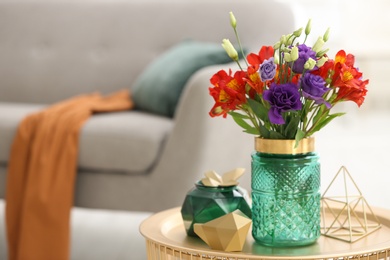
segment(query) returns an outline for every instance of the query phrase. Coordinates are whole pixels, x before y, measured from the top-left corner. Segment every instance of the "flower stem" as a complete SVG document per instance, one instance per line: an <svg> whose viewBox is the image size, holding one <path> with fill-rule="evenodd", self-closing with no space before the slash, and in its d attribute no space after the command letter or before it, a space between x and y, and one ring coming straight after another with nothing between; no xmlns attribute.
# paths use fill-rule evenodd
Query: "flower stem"
<svg viewBox="0 0 390 260"><path fill-rule="evenodd" d="M306 34L303 44L305 44L308 37L308 34Z"/></svg>
<svg viewBox="0 0 390 260"><path fill-rule="evenodd" d="M308 134L309 135L313 134L309 132L313 131L318 124L318 123L322 121L323 117L327 115L327 113L326 112L330 110L330 109L334 107L332 106L333 107L323 110L322 114L321 114L316 122L313 122L313 123L309 129L308 130L307 132ZM321 107L317 107L318 110Z"/></svg>
<svg viewBox="0 0 390 260"><path fill-rule="evenodd" d="M242 56L242 57L245 61L246 65L248 66L247 60L246 60L245 56L241 43L240 39L238 35L238 33L235 27L234 29L235 35L240 49ZM242 70L241 66L239 65L241 69Z"/></svg>
<svg viewBox="0 0 390 260"><path fill-rule="evenodd" d="M242 72L243 70L243 69L240 64L238 60L236 62L239 67Z"/></svg>
<svg viewBox="0 0 390 260"><path fill-rule="evenodd" d="M260 128L255 117L254 113L253 113L252 109L249 108L249 111L248 109L247 113L254 127L259 130L259 134L260 132Z"/></svg>
<svg viewBox="0 0 390 260"><path fill-rule="evenodd" d="M305 133L310 122L312 122L313 119L316 114L317 114L320 107L319 105L318 107L316 107L312 114L311 114L309 119L306 122L303 127L303 131L304 129ZM310 112L313 108L314 104L314 102L312 103L311 104L308 111Z"/></svg>

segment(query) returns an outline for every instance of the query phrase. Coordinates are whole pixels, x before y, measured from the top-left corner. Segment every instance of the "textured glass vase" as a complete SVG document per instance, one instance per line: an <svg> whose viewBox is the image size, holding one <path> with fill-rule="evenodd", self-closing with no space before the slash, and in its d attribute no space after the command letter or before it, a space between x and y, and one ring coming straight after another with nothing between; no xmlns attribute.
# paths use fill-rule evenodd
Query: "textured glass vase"
<svg viewBox="0 0 390 260"><path fill-rule="evenodd" d="M201 182L197 182L194 188L189 191L186 196L181 209L182 216L187 234L190 236L198 236L194 233L193 226L196 223L205 223L212 220L234 211L238 209L251 219L251 209L248 196L246 191L238 186L219 187L212 187L204 186Z"/></svg>
<svg viewBox="0 0 390 260"><path fill-rule="evenodd" d="M252 155L252 175L251 179L252 191L252 236L258 242L264 245L278 247L302 246L314 243L320 237L320 167L319 158L317 154L313 152L314 148L314 139L311 139L312 144L306 145L307 139L295 150L295 140L277 140L277 144L272 144L272 140L267 140L268 144L264 145L260 144L260 148L256 143L256 151ZM280 142L291 141L287 145ZM273 153L266 153L269 151Z"/></svg>

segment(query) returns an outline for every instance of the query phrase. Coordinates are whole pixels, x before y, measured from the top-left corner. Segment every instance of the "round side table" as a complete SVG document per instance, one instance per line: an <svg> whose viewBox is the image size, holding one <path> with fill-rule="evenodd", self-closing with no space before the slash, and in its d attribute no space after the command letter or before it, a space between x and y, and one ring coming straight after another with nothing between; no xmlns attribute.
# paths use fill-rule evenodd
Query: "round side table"
<svg viewBox="0 0 390 260"><path fill-rule="evenodd" d="M140 226L140 232L145 237L147 246L147 254L149 260L162 259L215 260L228 260L232 259L237 260L251 259L272 260L302 259L313 260L337 260L342 259L355 260L372 260L381 259L390 260L390 210L378 208L372 208L382 227L378 230L355 242L351 243L323 236L321 236L315 244L303 247L285 248L273 248L260 245L254 241L249 230L242 252L228 252L213 250L199 238L191 237L187 236L184 226L179 207L157 213L145 220Z"/></svg>

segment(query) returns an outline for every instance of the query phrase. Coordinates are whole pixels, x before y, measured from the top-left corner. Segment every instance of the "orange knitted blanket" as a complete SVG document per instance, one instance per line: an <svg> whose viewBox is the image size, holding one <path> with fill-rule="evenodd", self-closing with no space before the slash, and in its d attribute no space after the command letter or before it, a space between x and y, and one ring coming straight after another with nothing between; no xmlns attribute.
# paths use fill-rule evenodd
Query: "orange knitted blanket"
<svg viewBox="0 0 390 260"><path fill-rule="evenodd" d="M97 93L78 96L51 106L40 112L27 116L20 124L12 146L7 176L6 199L6 218L9 260L66 260L70 258L70 211L73 204L74 190L74 185L77 168L79 133L84 122L95 112L108 112L132 109L133 105L128 91L124 90L105 97Z"/></svg>

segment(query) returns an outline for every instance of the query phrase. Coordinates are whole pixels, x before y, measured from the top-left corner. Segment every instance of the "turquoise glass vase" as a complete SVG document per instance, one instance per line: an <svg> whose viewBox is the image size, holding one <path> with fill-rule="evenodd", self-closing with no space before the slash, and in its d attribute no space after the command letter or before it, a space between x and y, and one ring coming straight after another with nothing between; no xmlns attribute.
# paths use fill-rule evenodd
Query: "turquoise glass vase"
<svg viewBox="0 0 390 260"><path fill-rule="evenodd" d="M252 194L252 236L259 243L267 246L282 247L302 246L314 243L320 237L320 168L319 157L314 151L314 139L304 139L296 149L294 140L276 140L256 139L256 150L252 155L252 174L251 178Z"/></svg>
<svg viewBox="0 0 390 260"><path fill-rule="evenodd" d="M193 229L193 225L196 223L205 223L234 211L238 209L249 218L251 218L251 210L250 201L246 190L238 186L225 186L211 187L203 185L199 180L195 185L187 194L184 201L181 209L181 213L186 231L188 235L197 237Z"/></svg>

